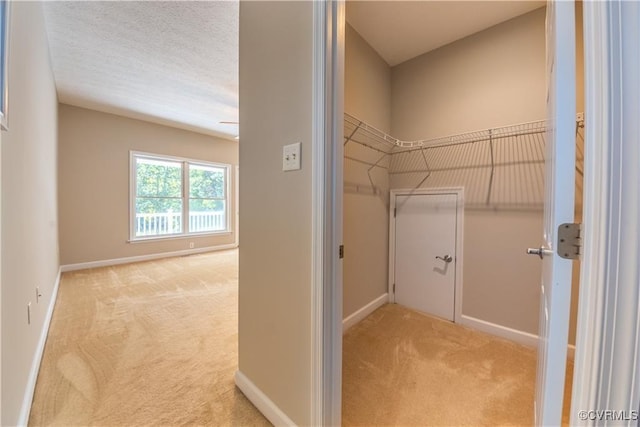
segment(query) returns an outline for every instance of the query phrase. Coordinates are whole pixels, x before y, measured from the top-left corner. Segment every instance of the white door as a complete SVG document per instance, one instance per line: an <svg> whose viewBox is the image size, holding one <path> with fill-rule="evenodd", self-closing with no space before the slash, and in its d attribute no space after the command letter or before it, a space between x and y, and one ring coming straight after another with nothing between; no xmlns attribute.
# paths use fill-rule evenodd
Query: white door
<svg viewBox="0 0 640 427"><path fill-rule="evenodd" d="M572 261L560 257L556 252L558 225L565 223L570 223L574 221L575 149L575 37L574 2L565 0L547 2L547 73L548 79L547 110L550 123L547 139L545 212L543 242L540 252L543 258L543 267L541 293L539 338L535 412L536 425L561 425L568 336L572 267Z"/></svg>
<svg viewBox="0 0 640 427"><path fill-rule="evenodd" d="M413 195L395 195L395 302L414 309L449 320L454 321L455 276L456 250L457 194L415 194Z"/></svg>

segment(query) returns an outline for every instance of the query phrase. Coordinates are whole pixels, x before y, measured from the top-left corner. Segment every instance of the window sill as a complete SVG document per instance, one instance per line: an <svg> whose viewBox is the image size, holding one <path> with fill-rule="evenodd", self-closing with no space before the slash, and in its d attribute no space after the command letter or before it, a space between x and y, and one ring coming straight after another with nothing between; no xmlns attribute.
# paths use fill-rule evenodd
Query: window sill
<svg viewBox="0 0 640 427"><path fill-rule="evenodd" d="M223 236L227 236L233 234L233 232L229 230L223 230L225 231L211 232L196 233L188 234L170 235L156 236L152 236L133 238L128 239L126 243L148 243L162 241L174 240L195 239L206 237Z"/></svg>

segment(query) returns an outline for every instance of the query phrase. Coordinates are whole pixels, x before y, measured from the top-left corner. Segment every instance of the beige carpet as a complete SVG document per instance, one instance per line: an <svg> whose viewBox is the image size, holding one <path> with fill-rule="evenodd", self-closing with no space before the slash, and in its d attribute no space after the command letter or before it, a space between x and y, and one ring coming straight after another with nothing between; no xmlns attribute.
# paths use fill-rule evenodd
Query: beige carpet
<svg viewBox="0 0 640 427"><path fill-rule="evenodd" d="M270 425L234 385L233 376L237 368L237 251L227 251L67 273L62 276L59 293L35 393L29 424L70 426L87 425L115 426L242 425Z"/></svg>
<svg viewBox="0 0 640 427"><path fill-rule="evenodd" d="M270 424L234 386L233 375L237 367L237 251L228 251L67 273L63 275L34 398L29 425L157 426L206 425L261 426ZM344 337L343 380L343 424L364 426L489 425L531 425L535 374L535 354L533 350L393 305L386 305L350 330Z"/></svg>
<svg viewBox="0 0 640 427"><path fill-rule="evenodd" d="M343 346L343 426L475 426L532 425L536 366L536 352L532 349L418 313L395 304L387 304L345 333ZM568 378L572 375L572 363L568 363ZM568 422L568 405L566 405L564 422ZM570 392L568 379L565 391Z"/></svg>

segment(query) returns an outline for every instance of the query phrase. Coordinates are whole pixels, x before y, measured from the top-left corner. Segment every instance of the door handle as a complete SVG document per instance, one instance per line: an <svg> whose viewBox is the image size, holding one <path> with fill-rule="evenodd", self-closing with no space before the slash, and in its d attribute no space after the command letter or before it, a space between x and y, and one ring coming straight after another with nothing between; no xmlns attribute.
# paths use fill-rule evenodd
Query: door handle
<svg viewBox="0 0 640 427"><path fill-rule="evenodd" d="M549 255L553 253L551 250L545 249L542 247L538 248L528 248L527 250L527 254L532 255L538 255L542 260L544 256Z"/></svg>
<svg viewBox="0 0 640 427"><path fill-rule="evenodd" d="M437 259L443 260L444 262L448 263L452 262L453 258L449 255L445 255L444 257L438 256L434 257Z"/></svg>

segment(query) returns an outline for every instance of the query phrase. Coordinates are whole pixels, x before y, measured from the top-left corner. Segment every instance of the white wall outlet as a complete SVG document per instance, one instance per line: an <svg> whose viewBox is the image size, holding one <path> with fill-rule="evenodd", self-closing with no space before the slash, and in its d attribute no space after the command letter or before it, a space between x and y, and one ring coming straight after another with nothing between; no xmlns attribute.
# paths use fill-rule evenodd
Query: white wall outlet
<svg viewBox="0 0 640 427"><path fill-rule="evenodd" d="M189 248L192 249L196 246L195 245L194 242L189 242Z"/></svg>
<svg viewBox="0 0 640 427"><path fill-rule="evenodd" d="M301 169L301 164L300 160L301 152L301 142L287 145L283 146L283 171L297 170Z"/></svg>

